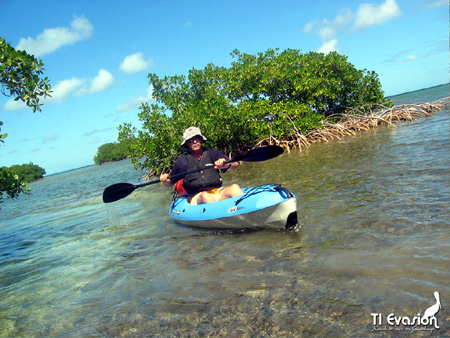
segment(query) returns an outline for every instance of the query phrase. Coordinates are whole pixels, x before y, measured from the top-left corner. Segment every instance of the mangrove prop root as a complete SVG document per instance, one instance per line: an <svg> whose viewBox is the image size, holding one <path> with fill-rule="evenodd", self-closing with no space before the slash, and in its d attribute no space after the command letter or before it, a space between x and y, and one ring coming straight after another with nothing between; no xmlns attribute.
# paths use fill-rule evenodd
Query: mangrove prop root
<svg viewBox="0 0 450 338"><path fill-rule="evenodd" d="M355 135L359 132L370 130L382 125L391 127L395 127L395 123L405 121L413 121L418 117L432 117L434 113L450 108L450 96L430 103L405 104L396 106L389 108L381 105L379 109L366 112L365 107L356 108L347 114L339 116L332 116L322 122L322 127L310 131L306 134L303 134L297 129L292 121L294 133L286 136L281 139L277 139L272 134L269 138L262 140L254 146L257 147L268 144L281 146L290 153L290 149L297 148L301 149L317 142L327 142L333 139L340 139L345 136ZM332 122L338 118L339 122Z"/></svg>
<svg viewBox="0 0 450 338"><path fill-rule="evenodd" d="M334 139L341 139L346 136L353 136L359 133L382 126L396 127L394 123L404 121L412 121L421 116L430 117L435 113L450 107L450 96L442 99L429 103L404 104L390 108L380 105L378 109L367 112L367 106L356 108L344 115L334 115L323 121L321 127L310 131L305 135L297 128L292 120L288 117L292 125L293 133L279 139L271 135L268 138L260 140L253 148L268 145L277 145L283 147L288 153L292 149L296 148L301 149L317 142L327 142ZM145 177L144 180L152 178L159 172L167 172L171 169L162 165L159 169L150 171ZM229 157L233 157L231 153Z"/></svg>

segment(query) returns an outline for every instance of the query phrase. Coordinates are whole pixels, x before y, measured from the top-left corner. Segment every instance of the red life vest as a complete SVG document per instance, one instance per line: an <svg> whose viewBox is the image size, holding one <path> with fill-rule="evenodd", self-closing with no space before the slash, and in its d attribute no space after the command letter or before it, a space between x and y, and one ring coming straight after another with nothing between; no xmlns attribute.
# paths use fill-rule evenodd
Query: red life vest
<svg viewBox="0 0 450 338"><path fill-rule="evenodd" d="M184 197L188 196L188 194L186 190L184 189L183 184L183 179L177 181L174 186L177 193L180 197Z"/></svg>

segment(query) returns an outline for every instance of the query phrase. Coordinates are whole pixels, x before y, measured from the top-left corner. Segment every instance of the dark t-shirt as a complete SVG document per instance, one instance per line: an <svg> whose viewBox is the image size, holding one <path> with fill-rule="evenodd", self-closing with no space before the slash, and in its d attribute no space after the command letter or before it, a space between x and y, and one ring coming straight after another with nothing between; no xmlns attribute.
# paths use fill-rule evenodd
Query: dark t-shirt
<svg viewBox="0 0 450 338"><path fill-rule="evenodd" d="M178 158L174 164L174 166L169 176L173 176L177 174L185 173L188 169L188 163L187 159L185 155L184 155L179 158ZM221 152L217 150L212 149L208 149L210 152L211 160L214 162L221 158L225 158L226 162L230 159L228 157ZM171 181L174 183L183 178L178 178ZM204 151L206 150L205 148Z"/></svg>

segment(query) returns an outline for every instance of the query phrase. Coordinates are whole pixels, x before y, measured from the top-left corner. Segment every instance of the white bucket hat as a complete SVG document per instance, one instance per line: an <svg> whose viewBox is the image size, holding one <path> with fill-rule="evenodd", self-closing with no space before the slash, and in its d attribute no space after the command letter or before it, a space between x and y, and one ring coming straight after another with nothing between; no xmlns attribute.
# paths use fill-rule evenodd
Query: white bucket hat
<svg viewBox="0 0 450 338"><path fill-rule="evenodd" d="M193 127L193 126L186 129L183 134L183 140L181 144L183 146L185 145L188 140L196 136L198 136L202 137L203 141L206 142L207 140L202 134L199 128L197 127Z"/></svg>

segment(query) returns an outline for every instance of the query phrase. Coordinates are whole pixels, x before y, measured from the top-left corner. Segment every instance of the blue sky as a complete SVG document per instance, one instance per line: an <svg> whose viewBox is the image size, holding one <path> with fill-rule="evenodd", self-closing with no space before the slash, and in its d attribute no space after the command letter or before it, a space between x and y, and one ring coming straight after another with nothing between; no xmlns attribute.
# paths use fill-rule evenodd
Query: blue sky
<svg viewBox="0 0 450 338"><path fill-rule="evenodd" d="M159 76L187 74L190 69L203 69L208 63L228 67L231 63L230 53L235 49L245 53L254 54L272 48L327 52L335 50L344 55L358 68L372 70L378 73L386 95L393 95L449 82L449 0L350 0L346 1L242 0L219 1L213 0L184 1L104 0L51 1L1 0L0 11L0 33L15 49L23 49L41 59L53 87L53 97L43 101L43 112L37 113L8 97L0 95L0 121L4 122L1 132L9 135L0 147L0 167L32 162L44 168L50 174L92 164L98 147L105 143L117 141L117 126L126 121L140 127L137 116L139 103L146 101L151 102L151 90L146 75L151 72Z"/></svg>

